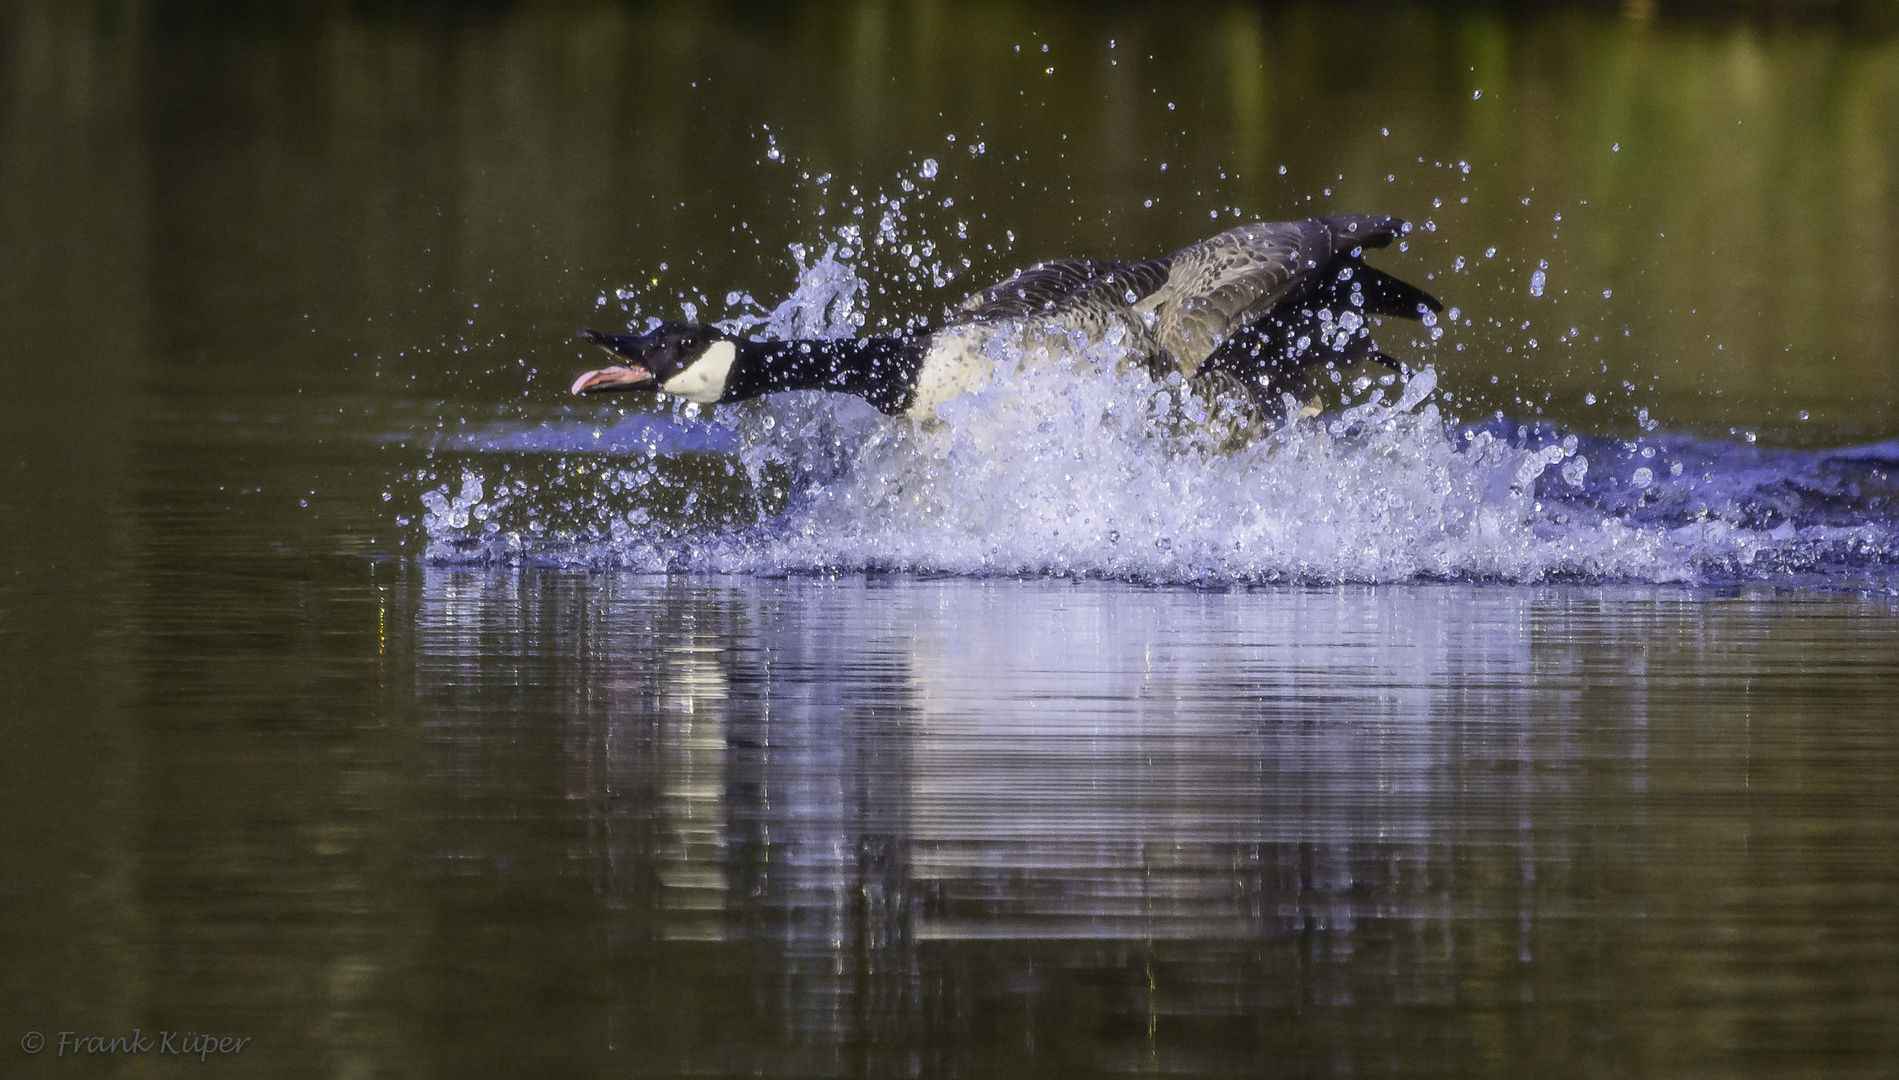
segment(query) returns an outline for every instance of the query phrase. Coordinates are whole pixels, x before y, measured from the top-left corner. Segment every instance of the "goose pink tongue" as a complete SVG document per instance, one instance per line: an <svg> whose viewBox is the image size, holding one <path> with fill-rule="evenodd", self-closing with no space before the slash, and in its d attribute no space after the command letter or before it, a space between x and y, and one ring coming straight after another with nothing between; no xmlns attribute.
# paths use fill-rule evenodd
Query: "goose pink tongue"
<svg viewBox="0 0 1899 1080"><path fill-rule="evenodd" d="M652 373L642 366L633 365L629 366L613 366L584 373L572 384L571 392L576 395L619 389L630 389L653 378Z"/></svg>

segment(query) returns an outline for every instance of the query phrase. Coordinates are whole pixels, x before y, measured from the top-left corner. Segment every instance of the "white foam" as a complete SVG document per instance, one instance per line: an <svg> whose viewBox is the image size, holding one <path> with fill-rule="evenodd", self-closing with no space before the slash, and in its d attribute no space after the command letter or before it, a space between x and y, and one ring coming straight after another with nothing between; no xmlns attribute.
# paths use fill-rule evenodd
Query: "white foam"
<svg viewBox="0 0 1899 1080"><path fill-rule="evenodd" d="M1238 452L1225 452L1197 431L1180 432L1178 418L1201 405L1142 378L1061 364L1003 371L986 387L941 406L946 424L921 431L860 417L857 426L805 424L796 435L857 447L835 479L808 485L776 526L706 546L702 559L707 569L746 571L822 568L890 568L968 574L1080 574L1155 581L1225 582L1288 579L1390 581L1430 576L1536 579L1556 571L1675 579L1689 570L1665 535L1634 536L1614 521L1548 536L1530 488L1550 458L1482 438L1461 449L1453 444L1437 407L1410 394L1374 418L1299 421ZM769 460L773 450L755 441L748 452Z"/></svg>

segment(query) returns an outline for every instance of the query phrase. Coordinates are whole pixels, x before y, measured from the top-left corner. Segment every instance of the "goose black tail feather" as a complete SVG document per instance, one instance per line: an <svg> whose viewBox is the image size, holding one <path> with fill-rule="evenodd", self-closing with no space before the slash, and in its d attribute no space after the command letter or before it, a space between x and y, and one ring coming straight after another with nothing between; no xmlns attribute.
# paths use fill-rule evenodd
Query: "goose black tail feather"
<svg viewBox="0 0 1899 1080"><path fill-rule="evenodd" d="M1442 302L1427 292L1397 278L1367 265L1361 264L1355 267L1354 278L1361 288L1364 299L1364 310L1372 314L1399 316L1416 319L1426 310L1437 312L1443 309Z"/></svg>

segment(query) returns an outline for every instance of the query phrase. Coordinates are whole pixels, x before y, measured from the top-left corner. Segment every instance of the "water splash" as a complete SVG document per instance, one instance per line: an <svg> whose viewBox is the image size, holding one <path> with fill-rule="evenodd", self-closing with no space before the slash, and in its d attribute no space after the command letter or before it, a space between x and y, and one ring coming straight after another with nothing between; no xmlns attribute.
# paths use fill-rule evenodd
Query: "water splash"
<svg viewBox="0 0 1899 1080"><path fill-rule="evenodd" d="M429 536L467 534L470 530L492 535L500 530L499 524L491 520L493 515L507 506L511 501L505 492L490 501L484 501L485 487L483 477L472 470L463 469L459 493L451 494L447 485L421 493L421 500L425 508L424 527Z"/></svg>
<svg viewBox="0 0 1899 1080"><path fill-rule="evenodd" d="M466 457L461 493L425 492L427 558L443 562L522 562L647 570L767 573L885 570L972 575L1065 575L1176 583L1599 579L1668 582L1800 576L1892 579L1899 557L1899 443L1817 454L1653 433L1627 442L1500 420L1465 426L1444 411L1430 366L1389 387L1354 382L1363 395L1338 413L1296 420L1249 442L1230 437L1239 421L1191 386L1128 369L1111 347L1049 355L1003 336L995 345L996 378L939 408L940 421L919 427L841 395L793 393L711 411L679 404L609 422L489 428L439 447ZM864 283L834 245L809 262L797 251L800 279L790 298L769 313L734 321L734 327L770 337L838 337L862 327ZM507 475L487 498L484 477L504 454Z"/></svg>

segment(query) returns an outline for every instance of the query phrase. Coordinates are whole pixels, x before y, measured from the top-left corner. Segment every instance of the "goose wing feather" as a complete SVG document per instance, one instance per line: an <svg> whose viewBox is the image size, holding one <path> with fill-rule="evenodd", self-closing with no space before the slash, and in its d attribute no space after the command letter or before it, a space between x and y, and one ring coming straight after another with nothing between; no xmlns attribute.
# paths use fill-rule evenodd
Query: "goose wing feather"
<svg viewBox="0 0 1899 1080"><path fill-rule="evenodd" d="M1132 291L1135 301L1148 295L1165 282L1165 270L1150 264L1130 264L1117 261L1072 258L1045 261L967 297L950 315L948 326L1080 311L1085 314L1096 314L1085 309L1117 306L1123 310L1133 302L1124 295Z"/></svg>
<svg viewBox="0 0 1899 1080"><path fill-rule="evenodd" d="M1401 220L1387 216L1351 215L1292 222L1256 223L1236 227L1153 262L1166 266L1166 282L1134 306L1137 313L1153 327L1160 346L1191 376L1226 339L1267 313L1298 286L1307 275L1328 265L1335 255L1358 248L1385 246L1407 227Z"/></svg>

